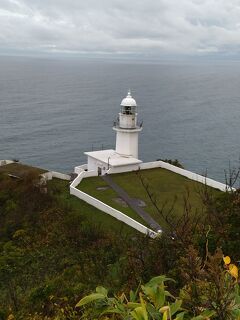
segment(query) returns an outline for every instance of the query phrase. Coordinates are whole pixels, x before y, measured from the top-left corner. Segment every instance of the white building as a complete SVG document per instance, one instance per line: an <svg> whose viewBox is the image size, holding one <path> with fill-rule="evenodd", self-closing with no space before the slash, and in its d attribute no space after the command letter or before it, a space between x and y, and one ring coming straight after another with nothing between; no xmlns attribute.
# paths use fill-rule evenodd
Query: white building
<svg viewBox="0 0 240 320"><path fill-rule="evenodd" d="M114 123L113 130L116 131L116 150L111 149L109 150L94 151L90 152L85 152L88 158L88 162L87 167L88 171L92 170L97 171L99 175L103 175L107 173L130 172L128 171L138 170L139 164L143 162L138 159L138 137L139 133L142 129L142 125L139 125L137 121L137 105L135 99L132 98L130 90L127 97L122 100L121 104L121 108L119 113L118 120Z"/></svg>

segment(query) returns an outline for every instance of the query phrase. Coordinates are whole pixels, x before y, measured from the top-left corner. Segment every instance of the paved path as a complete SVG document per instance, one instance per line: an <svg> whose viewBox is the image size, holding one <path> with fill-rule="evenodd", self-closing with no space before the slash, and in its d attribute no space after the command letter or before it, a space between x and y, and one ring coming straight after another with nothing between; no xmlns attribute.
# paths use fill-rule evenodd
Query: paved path
<svg viewBox="0 0 240 320"><path fill-rule="evenodd" d="M140 207L137 205L138 201L137 200L130 197L127 192L122 189L119 185L114 182L110 176L111 175L105 175L100 177L105 181L127 204L149 225L149 227L156 231L161 230L161 228L159 224L144 210Z"/></svg>

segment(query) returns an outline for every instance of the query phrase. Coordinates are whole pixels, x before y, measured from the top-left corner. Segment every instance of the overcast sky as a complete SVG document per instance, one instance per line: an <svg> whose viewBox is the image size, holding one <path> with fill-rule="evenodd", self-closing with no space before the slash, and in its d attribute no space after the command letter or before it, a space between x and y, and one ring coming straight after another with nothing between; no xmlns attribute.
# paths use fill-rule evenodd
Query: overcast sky
<svg viewBox="0 0 240 320"><path fill-rule="evenodd" d="M137 55L145 57L182 56L190 55L195 56L218 55L227 57L239 54L240 36L240 0L0 0L0 53L29 53L33 52L57 54L69 54L73 55L80 54L99 55L97 54Z"/></svg>

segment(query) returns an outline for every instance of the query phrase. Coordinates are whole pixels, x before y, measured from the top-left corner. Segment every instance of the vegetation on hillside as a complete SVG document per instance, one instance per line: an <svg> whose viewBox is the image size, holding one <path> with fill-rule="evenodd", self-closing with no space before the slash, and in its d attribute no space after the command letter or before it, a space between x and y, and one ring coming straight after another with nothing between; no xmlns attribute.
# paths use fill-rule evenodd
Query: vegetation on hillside
<svg viewBox="0 0 240 320"><path fill-rule="evenodd" d="M238 319L239 296L237 267L227 259L223 260L223 253L230 256L234 262L239 260L240 191L216 194L209 193L208 187L199 190L205 214L196 214L186 199L181 215L175 216L174 209L170 212L159 204L159 193L144 179L143 184L156 210L164 220L167 227L161 238L153 240L122 226L118 221L106 216L100 212L69 195L68 184L58 180L51 181L46 188L40 184L37 173L30 172L18 179L11 178L5 173L0 174L0 319L90 319L144 319L176 319L193 319ZM104 298L95 300L88 304L79 303L98 286L96 294L105 294ZM166 281L165 277L150 279L160 275L165 275L175 281ZM169 312L174 304L177 311L173 314ZM99 286L108 287L108 295L106 290ZM128 309L128 303L134 303ZM184 317L179 315L185 311Z"/></svg>
<svg viewBox="0 0 240 320"><path fill-rule="evenodd" d="M198 261L197 265L202 274L196 272L196 279L192 282L190 282L180 290L180 298L177 298L168 291L166 283L173 280L164 276L153 277L147 284L139 286L135 291L130 291L129 295L123 294L109 297L108 292L104 287L96 287L96 292L84 297L77 303L76 308L81 308L79 315L79 319L105 319L154 320L168 320L166 319L179 320L189 319L196 320L207 320L211 318L224 319L240 319L240 293L239 286L237 282L238 276L238 269L235 265L231 263L229 256L223 257L225 267L225 271L221 265L222 253L218 252L213 256L209 255L203 268ZM193 272L188 269L187 274ZM194 301L197 295L198 301ZM63 316L65 312L63 308L62 312ZM191 307L197 309L192 311ZM192 290L194 284L194 293Z"/></svg>

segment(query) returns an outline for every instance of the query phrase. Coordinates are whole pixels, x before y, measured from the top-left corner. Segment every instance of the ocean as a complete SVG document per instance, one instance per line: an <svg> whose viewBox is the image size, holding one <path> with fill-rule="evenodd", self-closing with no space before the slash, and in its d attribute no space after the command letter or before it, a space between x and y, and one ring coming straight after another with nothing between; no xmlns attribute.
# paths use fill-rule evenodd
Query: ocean
<svg viewBox="0 0 240 320"><path fill-rule="evenodd" d="M191 62L187 63L181 62L136 62L96 60L55 59L0 57L0 159L17 159L28 164L67 173L72 172L74 166L86 163L85 151L115 148L115 134L111 127L120 109L120 102L126 95L129 88L137 102L139 121L143 120L143 130L139 138L139 159L146 161L153 161L157 159L178 159L186 169L200 173L221 181L225 181L225 172L232 168L238 168L239 163L240 111L240 63L236 62Z"/></svg>

